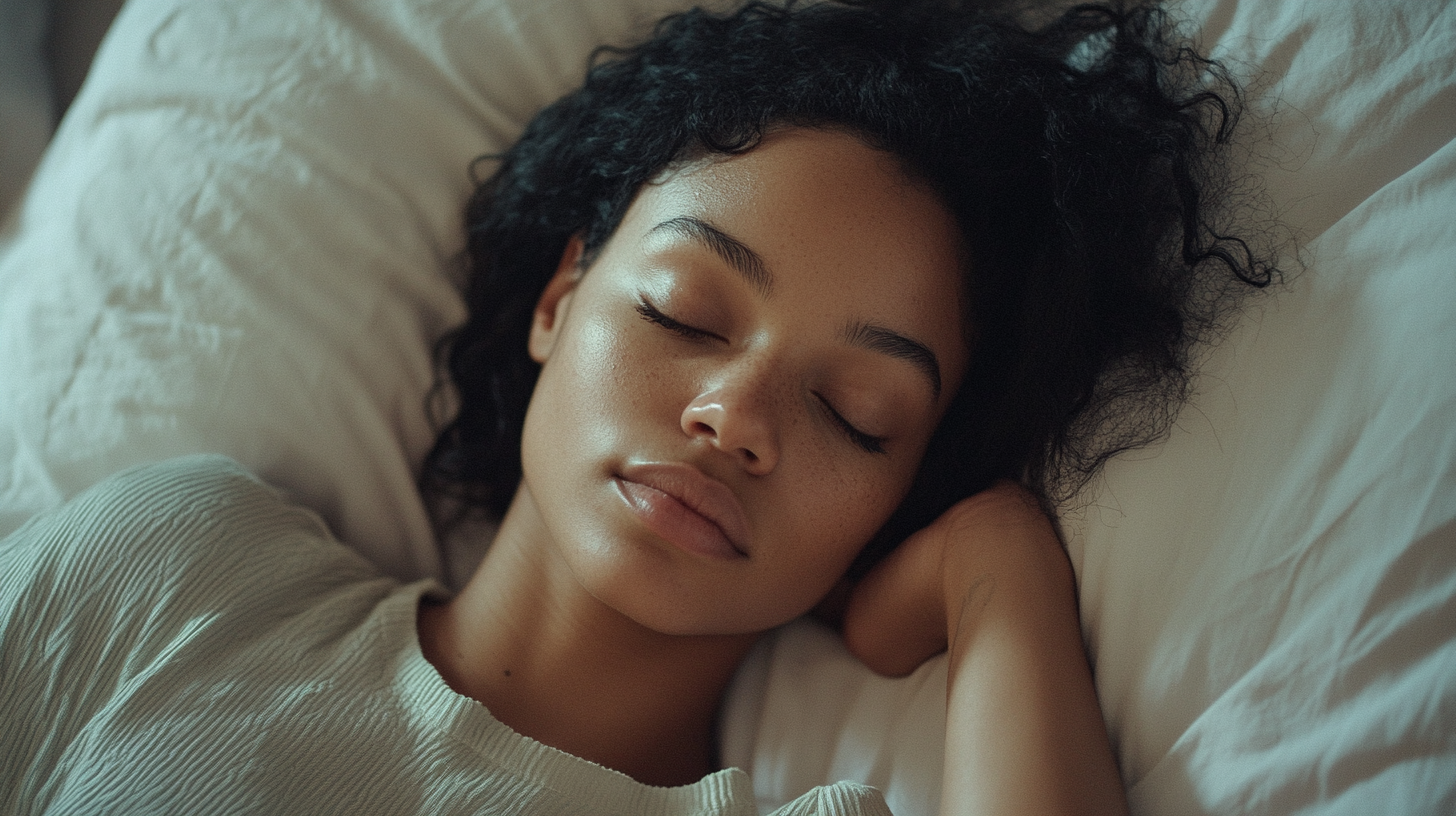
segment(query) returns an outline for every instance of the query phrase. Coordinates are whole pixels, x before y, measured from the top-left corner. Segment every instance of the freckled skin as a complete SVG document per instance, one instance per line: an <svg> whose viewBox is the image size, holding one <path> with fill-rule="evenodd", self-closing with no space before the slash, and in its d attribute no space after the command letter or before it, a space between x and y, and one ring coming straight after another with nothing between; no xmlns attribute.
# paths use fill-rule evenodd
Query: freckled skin
<svg viewBox="0 0 1456 816"><path fill-rule="evenodd" d="M930 192L905 180L892 159L838 132L785 131L743 156L695 162L643 188L618 230L589 270L563 269L572 280L533 331L532 350L544 366L526 421L523 443L524 485L562 557L584 589L646 627L679 635L759 632L800 615L820 599L904 496L924 448L966 365L959 308L960 247L953 221ZM663 543L626 512L610 481L626 461L640 460L687 462L728 486L743 504L751 524L750 558L730 563L708 563ZM709 221L759 253L774 278L766 298L705 247L680 237L666 240L653 227L685 213ZM936 398L912 365L844 343L844 327L865 320L916 337L938 356L947 387ZM853 444L826 414L821 399L827 396L838 412L885 437L884 453L869 453ZM685 338L643 319L636 308L644 292L674 318L712 333L713 339Z"/></svg>

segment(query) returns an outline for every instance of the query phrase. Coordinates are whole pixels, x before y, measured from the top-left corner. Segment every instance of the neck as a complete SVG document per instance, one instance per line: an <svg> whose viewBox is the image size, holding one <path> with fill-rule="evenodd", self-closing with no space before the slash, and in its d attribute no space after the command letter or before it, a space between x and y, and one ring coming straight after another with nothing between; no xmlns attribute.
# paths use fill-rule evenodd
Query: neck
<svg viewBox="0 0 1456 816"><path fill-rule="evenodd" d="M525 736L626 774L645 784L668 786L691 783L717 767L714 728L721 696L756 635L698 636L667 635L646 628L596 599L576 582L535 513L527 489L519 492L482 564L462 592L447 604L421 608L419 629L422 651L453 689L484 704L496 718Z"/></svg>

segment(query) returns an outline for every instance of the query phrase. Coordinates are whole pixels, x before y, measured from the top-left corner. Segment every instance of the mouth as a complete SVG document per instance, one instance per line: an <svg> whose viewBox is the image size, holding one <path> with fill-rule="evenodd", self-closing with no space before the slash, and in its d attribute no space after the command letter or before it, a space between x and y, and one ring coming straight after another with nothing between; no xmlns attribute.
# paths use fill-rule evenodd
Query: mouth
<svg viewBox="0 0 1456 816"><path fill-rule="evenodd" d="M614 477L614 485L620 497L645 526L664 540L688 552L721 560L735 560L748 558L746 547L749 534L746 512L732 491L723 483L709 477L691 465L676 463L647 463L630 465Z"/></svg>

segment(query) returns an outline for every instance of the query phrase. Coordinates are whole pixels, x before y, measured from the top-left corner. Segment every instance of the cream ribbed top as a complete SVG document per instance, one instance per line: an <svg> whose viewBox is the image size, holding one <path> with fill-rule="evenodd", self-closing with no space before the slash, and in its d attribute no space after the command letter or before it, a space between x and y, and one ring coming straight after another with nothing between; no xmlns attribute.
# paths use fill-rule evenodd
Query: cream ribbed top
<svg viewBox="0 0 1456 816"><path fill-rule="evenodd" d="M401 586L334 541L316 515L289 504L234 463L221 457L191 457L120 473L0 541L0 813L11 814L155 813L446 814L754 814L752 785L744 772L729 768L677 789L652 787L520 735L447 686L419 651L414 619L421 594L440 591L429 580ZM878 792L850 782L811 791L776 814L889 814Z"/></svg>

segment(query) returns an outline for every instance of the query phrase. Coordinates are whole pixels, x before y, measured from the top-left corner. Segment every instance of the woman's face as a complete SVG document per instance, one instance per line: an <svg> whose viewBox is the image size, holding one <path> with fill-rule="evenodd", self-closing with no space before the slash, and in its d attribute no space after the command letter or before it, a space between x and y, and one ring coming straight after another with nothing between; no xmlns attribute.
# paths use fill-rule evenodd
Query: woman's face
<svg viewBox="0 0 1456 816"><path fill-rule="evenodd" d="M906 494L926 445L966 368L960 285L962 250L955 221L928 189L906 178L893 158L843 133L794 129L774 132L748 153L692 162L643 187L619 227L585 274L578 274L579 245L574 240L538 307L530 339L531 356L544 365L529 408L523 436L524 499L537 515L575 580L598 599L647 627L670 634L734 634L766 630L807 611L829 590Z"/></svg>

